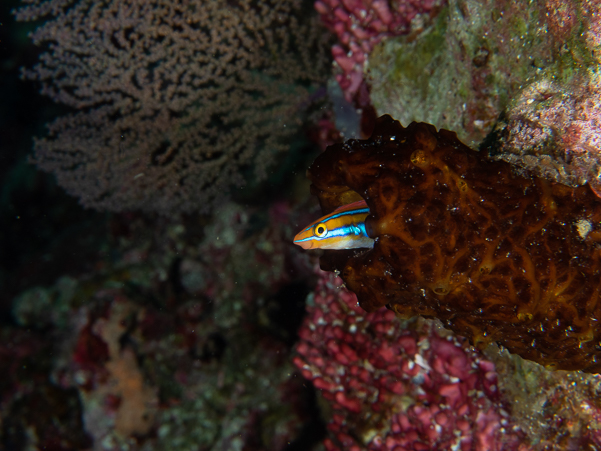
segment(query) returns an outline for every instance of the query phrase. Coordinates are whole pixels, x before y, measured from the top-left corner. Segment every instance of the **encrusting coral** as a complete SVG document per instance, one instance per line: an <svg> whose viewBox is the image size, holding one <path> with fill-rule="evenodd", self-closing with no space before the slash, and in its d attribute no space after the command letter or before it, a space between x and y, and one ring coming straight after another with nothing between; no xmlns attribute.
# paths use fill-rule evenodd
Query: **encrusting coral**
<svg viewBox="0 0 601 451"><path fill-rule="evenodd" d="M145 383L143 375L136 360L136 356L133 350L128 347L121 349L120 339L126 332L126 327L128 316L139 314L134 306L116 296L116 300L111 309L111 316L109 320L99 319L96 325L100 336L107 344L109 359L105 366L109 374L107 387L99 387L100 391L109 394L118 399L115 417L115 430L124 437L136 434L141 435L148 433L152 426L158 401L156 392Z"/></svg>
<svg viewBox="0 0 601 451"><path fill-rule="evenodd" d="M462 144L454 133L422 123L412 123L406 129L388 115L377 119L373 135L367 141L352 140L331 146L317 158L309 170L313 193L318 195L325 214L342 205L364 197L371 211L366 221L367 233L376 239L373 250L328 252L321 259L322 269L339 270L348 287L355 292L362 307L370 312L385 305L404 317L420 315L439 318L446 326L481 348L492 342L498 342L511 352L544 365L548 368L601 372L601 331L596 325L601 316L601 305L598 301L601 287L601 261L599 251L601 236L601 203L588 186L572 188L536 177L527 178L515 174L508 163L490 160Z"/></svg>

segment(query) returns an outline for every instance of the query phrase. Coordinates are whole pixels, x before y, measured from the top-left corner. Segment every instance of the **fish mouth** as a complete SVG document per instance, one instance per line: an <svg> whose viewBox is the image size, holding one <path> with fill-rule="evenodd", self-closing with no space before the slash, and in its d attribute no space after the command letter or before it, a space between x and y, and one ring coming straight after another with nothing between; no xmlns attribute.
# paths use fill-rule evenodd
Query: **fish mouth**
<svg viewBox="0 0 601 451"><path fill-rule="evenodd" d="M309 240L310 241L306 241L294 240L293 243L299 246L305 250L311 249L313 246L313 242Z"/></svg>

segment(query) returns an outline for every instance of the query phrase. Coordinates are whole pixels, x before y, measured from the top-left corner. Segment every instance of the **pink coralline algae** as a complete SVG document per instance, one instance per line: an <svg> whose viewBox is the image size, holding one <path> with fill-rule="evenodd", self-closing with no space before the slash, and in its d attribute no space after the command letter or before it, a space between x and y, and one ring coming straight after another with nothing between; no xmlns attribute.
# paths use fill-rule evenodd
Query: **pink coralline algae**
<svg viewBox="0 0 601 451"><path fill-rule="evenodd" d="M27 5L15 12L18 20L45 20L32 34L33 42L48 49L33 69L24 71L24 77L41 83L43 94L71 108L73 112L50 122L48 136L35 140L33 161L43 170L55 174L60 185L87 207L116 211L142 210L167 214L208 210L223 197L228 188L267 178L267 168L277 161L278 153L287 150L302 121L307 120L310 93L326 81L330 63L325 43L328 36L317 18L300 14L302 1L244 0L233 2L225 0L134 0L126 2L118 0L23 0Z"/></svg>
<svg viewBox="0 0 601 451"><path fill-rule="evenodd" d="M319 13L323 22L329 30L336 34L339 42L332 47L332 55L341 72L337 74L336 78L349 102L356 99L356 95L361 93L361 88L365 86L363 78L363 69L369 55L373 48L385 37L402 35L410 33L413 28L423 28L423 17L438 10L445 1L439 0L402 0L398 1L382 0L317 0L314 7Z"/></svg>
<svg viewBox="0 0 601 451"><path fill-rule="evenodd" d="M493 363L471 348L465 340L449 335L426 322L414 327L403 327L393 312L384 308L368 314L359 307L354 294L341 287L341 279L324 274L319 282L306 319L299 333L301 340L297 346L298 355L294 361L306 379L310 380L331 405L333 413L328 425L330 434L324 443L327 450L449 450L527 450L523 432L512 423L508 413L504 410L497 387L497 377Z"/></svg>

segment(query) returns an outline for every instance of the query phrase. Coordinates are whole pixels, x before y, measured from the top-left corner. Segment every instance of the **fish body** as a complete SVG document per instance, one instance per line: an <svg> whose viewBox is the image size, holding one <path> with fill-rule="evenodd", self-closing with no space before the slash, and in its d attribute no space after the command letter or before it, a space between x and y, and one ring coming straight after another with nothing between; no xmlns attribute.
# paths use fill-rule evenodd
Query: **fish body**
<svg viewBox="0 0 601 451"><path fill-rule="evenodd" d="M370 238L367 234L365 226L365 220L369 213L369 208L364 200L342 206L331 213L319 219L306 227L294 237L294 243L300 246L304 249L342 249L365 248L372 248L374 244L374 239Z"/></svg>

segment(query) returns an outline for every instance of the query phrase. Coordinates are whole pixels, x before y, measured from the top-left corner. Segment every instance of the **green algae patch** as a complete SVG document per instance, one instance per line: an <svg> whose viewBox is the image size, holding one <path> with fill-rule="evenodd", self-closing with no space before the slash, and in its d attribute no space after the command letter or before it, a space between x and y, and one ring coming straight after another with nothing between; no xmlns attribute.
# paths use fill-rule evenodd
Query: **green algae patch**
<svg viewBox="0 0 601 451"><path fill-rule="evenodd" d="M413 40L406 36L399 38L400 43L405 46L405 51L394 53L394 69L391 75L391 81L400 80L413 84L422 99L426 100L429 90L429 78L422 76L433 70L431 69L441 63L444 56L441 51L445 44L446 22L446 14L441 14L434 27L422 35L419 39Z"/></svg>

